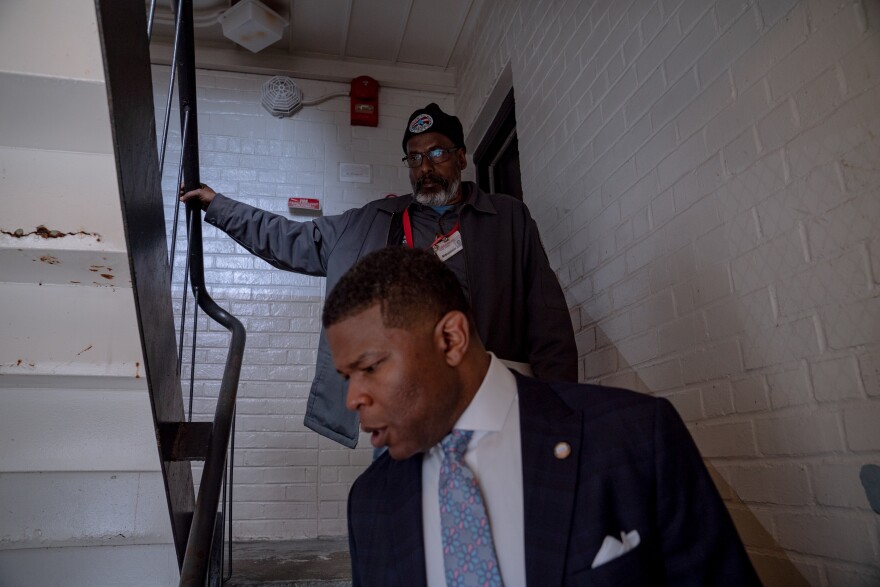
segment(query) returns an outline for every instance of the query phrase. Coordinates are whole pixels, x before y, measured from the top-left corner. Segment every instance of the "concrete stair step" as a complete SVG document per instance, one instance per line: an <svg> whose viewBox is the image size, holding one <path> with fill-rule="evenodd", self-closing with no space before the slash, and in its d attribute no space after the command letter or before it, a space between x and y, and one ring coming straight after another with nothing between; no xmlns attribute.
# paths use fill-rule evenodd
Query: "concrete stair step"
<svg viewBox="0 0 880 587"><path fill-rule="evenodd" d="M238 542L233 544L233 574L225 587L348 587L352 586L350 561L347 538L306 540Z"/></svg>

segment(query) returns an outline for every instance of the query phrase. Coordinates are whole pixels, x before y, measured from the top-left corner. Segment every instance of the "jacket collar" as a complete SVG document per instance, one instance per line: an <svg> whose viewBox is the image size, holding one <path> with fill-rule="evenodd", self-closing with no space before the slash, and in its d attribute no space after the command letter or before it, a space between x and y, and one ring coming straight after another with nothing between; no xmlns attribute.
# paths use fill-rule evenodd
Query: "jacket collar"
<svg viewBox="0 0 880 587"><path fill-rule="evenodd" d="M412 194L408 194L401 196L387 197L384 199L376 201L376 207L380 210L393 214L397 213L401 213L408 207L410 203L414 201Z"/></svg>
<svg viewBox="0 0 880 587"><path fill-rule="evenodd" d="M497 214L497 211L488 194L484 193L474 182L466 181L462 183L462 189L467 195L463 205L473 207L476 211L489 214ZM407 194L402 196L390 197L377 201L376 206L379 209L392 214L401 213L414 201L413 194Z"/></svg>
<svg viewBox="0 0 880 587"><path fill-rule="evenodd" d="M462 189L466 191L467 195L464 202L465 206L471 206L477 211L490 214L496 214L497 212L495 207L488 195L484 192L473 182L466 181L462 183Z"/></svg>

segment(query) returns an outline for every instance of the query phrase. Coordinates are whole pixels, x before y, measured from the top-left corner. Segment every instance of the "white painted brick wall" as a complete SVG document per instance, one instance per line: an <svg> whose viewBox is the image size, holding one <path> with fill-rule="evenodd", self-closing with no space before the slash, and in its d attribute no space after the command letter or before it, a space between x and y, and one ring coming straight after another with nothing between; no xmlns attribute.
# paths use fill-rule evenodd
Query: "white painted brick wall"
<svg viewBox="0 0 880 587"><path fill-rule="evenodd" d="M237 406L234 530L235 539L291 539L346 535L346 498L352 482L371 461L372 450L363 438L357 450L347 450L305 428L302 423L316 359L324 279L280 271L256 258L214 228L204 224L205 276L213 298L241 319L248 333ZM294 219L309 219L288 212L287 197L319 197L325 215L335 214L389 194L410 192L407 171L400 162L400 141L409 113L435 100L447 111L455 111L451 95L381 88L380 94L380 125L376 128L350 126L348 98L335 98L316 107L306 108L289 119L274 119L260 106L260 87L268 77L200 70L197 74L201 181L230 197ZM193 419L211 420L228 343L226 330L200 317ZM163 183L170 234L179 153L179 120L175 97ZM168 81L168 67L153 67L157 130L161 132ZM339 163L369 164L372 172L371 184L339 182ZM307 99L349 89L345 84L297 80ZM174 292L179 317L184 256L177 254ZM187 314L191 317L193 304L190 297ZM184 369L184 382L188 382L189 368Z"/></svg>
<svg viewBox="0 0 880 587"><path fill-rule="evenodd" d="M583 379L621 384L669 398L689 425L716 476L759 571L767 585L874 585L880 583L880 518L871 509L859 479L860 467L880 460L880 141L880 7L872 1L786 0L634 0L629 2L560 0L543 3L486 1L459 61L457 107L467 130L477 118L508 63L513 75L524 191L575 316Z"/></svg>

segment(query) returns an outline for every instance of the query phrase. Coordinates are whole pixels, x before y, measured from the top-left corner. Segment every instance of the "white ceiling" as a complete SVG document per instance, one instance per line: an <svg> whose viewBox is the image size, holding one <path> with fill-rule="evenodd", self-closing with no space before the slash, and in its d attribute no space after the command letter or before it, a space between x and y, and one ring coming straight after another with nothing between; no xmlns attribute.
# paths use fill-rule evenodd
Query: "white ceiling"
<svg viewBox="0 0 880 587"><path fill-rule="evenodd" d="M347 81L359 75L371 75L384 86L454 92L454 63L457 48L469 19L474 17L480 0L260 0L289 22L280 41L255 55L224 37L217 17L238 0L193 0L197 66L212 69L223 69L339 81ZM151 50L154 63L170 63L173 43L173 25L172 0L157 0Z"/></svg>

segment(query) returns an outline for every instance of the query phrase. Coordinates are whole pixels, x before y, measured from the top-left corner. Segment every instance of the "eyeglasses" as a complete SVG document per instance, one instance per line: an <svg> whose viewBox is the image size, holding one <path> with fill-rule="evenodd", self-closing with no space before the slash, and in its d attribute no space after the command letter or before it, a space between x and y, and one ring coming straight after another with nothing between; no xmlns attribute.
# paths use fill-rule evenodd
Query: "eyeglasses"
<svg viewBox="0 0 880 587"><path fill-rule="evenodd" d="M445 148L435 148L425 152L412 153L402 158L403 163L410 168L415 168L420 166L423 161L423 157L427 156L428 160L432 163L441 163L449 160L453 152L461 148L460 147Z"/></svg>

